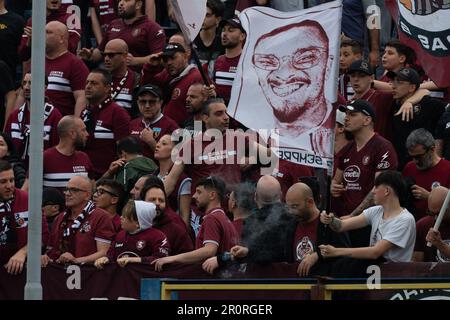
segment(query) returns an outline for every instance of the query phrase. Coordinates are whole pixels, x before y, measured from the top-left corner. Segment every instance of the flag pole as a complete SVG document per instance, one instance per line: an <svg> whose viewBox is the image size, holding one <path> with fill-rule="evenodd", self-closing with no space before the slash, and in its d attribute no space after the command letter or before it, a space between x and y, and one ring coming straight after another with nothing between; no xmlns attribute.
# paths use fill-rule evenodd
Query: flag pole
<svg viewBox="0 0 450 320"><path fill-rule="evenodd" d="M446 197L443 204L441 208L438 216L433 227L433 229L434 231L438 231L444 216L448 208L450 201L450 188L447 193ZM427 242L427 247L431 247L432 246L431 242Z"/></svg>
<svg viewBox="0 0 450 320"><path fill-rule="evenodd" d="M46 2L41 0L33 0L32 5L32 16L33 26L32 47L31 70L32 77L31 88L30 132L30 137L29 152L30 156L29 167L30 177L29 200L29 213L27 251L27 274L24 295L25 300L42 300L43 292L41 282L41 265L40 261L41 257L42 235L42 181L43 135L44 100L45 54L45 36L46 14Z"/></svg>

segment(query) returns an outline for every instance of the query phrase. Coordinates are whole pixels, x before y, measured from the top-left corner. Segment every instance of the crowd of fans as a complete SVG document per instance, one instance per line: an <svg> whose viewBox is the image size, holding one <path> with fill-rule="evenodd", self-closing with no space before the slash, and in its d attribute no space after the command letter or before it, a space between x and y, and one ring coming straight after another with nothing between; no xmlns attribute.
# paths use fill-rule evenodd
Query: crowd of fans
<svg viewBox="0 0 450 320"><path fill-rule="evenodd" d="M382 1L344 0L338 86L340 103L335 104L334 169L328 186L326 170L307 167L281 159L271 174L261 176L262 163L249 161L249 154L275 155L268 146L242 137L242 131L226 129L247 129L226 112L235 74L246 38L246 33L235 13L253 5L271 6L277 10L290 11L311 7L327 1L208 0L206 16L201 31L191 46L177 29L173 11L168 1L139 0L79 1L46 0L47 7L45 76L46 100L44 107L43 228L43 268L49 263L91 263L100 268L113 261L123 267L130 263L143 263L162 272L165 265L201 263L205 271L213 273L232 264L284 262L298 263L298 275L358 276L369 265L383 262L446 261L450 258L450 208L446 212L439 232L431 229L450 186L450 99L446 88L438 88L425 73L411 48L395 39L395 29ZM4 108L0 115L0 235L0 261L12 275L21 272L26 260L28 213L28 180L31 92L30 68L32 25L28 1L0 1L0 40L4 47L0 52L0 102ZM382 6L380 28L366 28L367 8L373 5ZM193 58L193 48L203 66L199 69ZM202 71L210 83L203 83Z"/></svg>

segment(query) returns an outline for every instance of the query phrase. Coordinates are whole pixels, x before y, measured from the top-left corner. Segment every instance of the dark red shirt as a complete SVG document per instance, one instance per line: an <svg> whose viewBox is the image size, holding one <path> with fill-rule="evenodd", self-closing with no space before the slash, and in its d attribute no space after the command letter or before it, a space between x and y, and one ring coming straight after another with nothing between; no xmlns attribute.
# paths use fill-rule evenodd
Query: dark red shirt
<svg viewBox="0 0 450 320"><path fill-rule="evenodd" d="M338 168L343 171L343 183L347 189L341 197L337 198L332 198L332 201L342 201L343 212L336 213L339 215L346 215L351 213L362 201L371 190L373 188L376 172L386 170L395 170L397 166L397 155L391 143L376 133L374 135L361 150L357 150L355 141L352 141L343 148L341 158L339 159Z"/></svg>
<svg viewBox="0 0 450 320"><path fill-rule="evenodd" d="M426 244L426 236L430 228L434 226L435 222L435 218L431 216L425 216L416 222L416 239L414 251L424 252L424 262L449 262L450 260L440 253L435 246L428 247ZM439 231L441 235L441 238L445 243L450 244L450 226L448 222L443 221L439 227Z"/></svg>
<svg viewBox="0 0 450 320"><path fill-rule="evenodd" d="M178 127L177 123L170 118L162 114L156 120L151 123L146 123L141 117L134 119L130 122L130 129L129 134L138 138L140 137L140 134L143 129L148 128L153 131L153 137L157 143L163 135L172 134ZM144 156L148 157L154 160L154 152L146 142L142 141L141 142Z"/></svg>
<svg viewBox="0 0 450 320"><path fill-rule="evenodd" d="M221 208L215 208L208 211L203 218L203 221L196 239L196 249L203 247L208 243L212 243L218 246L217 253L220 254L229 251L234 245L238 244L239 237L233 225Z"/></svg>
<svg viewBox="0 0 450 320"><path fill-rule="evenodd" d="M229 101L230 99L233 82L236 75L238 63L241 55L233 58L228 58L224 55L220 55L217 59L214 66L214 80L216 88L216 92L218 97L222 97L225 101Z"/></svg>
<svg viewBox="0 0 450 320"><path fill-rule="evenodd" d="M62 23L68 27L69 37L68 49L72 54L77 54L78 45L80 41L82 31L81 28L81 23L80 25L80 29L74 27L72 22L73 18L72 15L62 10L58 12L52 13L46 17L46 23L53 21L58 21ZM28 39L27 35L23 34L18 50L20 56L23 61L27 60L31 58L31 46L27 46ZM32 18L30 17L27 22L26 27L32 27Z"/></svg>
<svg viewBox="0 0 450 320"><path fill-rule="evenodd" d="M154 228L150 228L133 234L131 234L123 230L118 233L109 250L107 256L108 254L109 259L114 261L122 256L134 256L129 254L125 252L131 252L142 258L142 263L149 263L156 259L168 256L170 251L170 246L165 234L159 230Z"/></svg>
<svg viewBox="0 0 450 320"><path fill-rule="evenodd" d="M192 179L192 185L194 189L200 179L212 175L221 177L228 186L241 182L241 170L239 162L245 151L243 147L238 145L241 135L237 132L226 131L226 133L222 135L222 139L210 141L211 138L203 133L198 135L184 144L180 151L179 158L185 165L185 171Z"/></svg>
<svg viewBox="0 0 450 320"><path fill-rule="evenodd" d="M28 208L28 193L19 189L15 189L14 195L14 199L11 204L10 210L3 206L0 211L0 261L2 268L16 252L27 244L28 226L29 213ZM42 214L42 244L44 248L48 244L49 233L47 221Z"/></svg>
<svg viewBox="0 0 450 320"><path fill-rule="evenodd" d="M123 19L119 18L114 20L109 24L102 42L98 47L100 51L103 51L108 41L119 38L123 40L127 43L130 53L135 57L143 57L155 53L162 52L166 39L164 31L158 23L149 20L145 15L138 18L131 24L126 24Z"/></svg>
<svg viewBox="0 0 450 320"><path fill-rule="evenodd" d="M90 212L76 232L73 239L74 242L69 245L74 248L73 252L70 252L75 258L88 256L97 252L97 246L96 241L107 243L111 243L114 238L115 234L111 218L107 212L102 209L96 208ZM53 224L48 247L48 256L52 259L58 259L62 252L60 247L63 240L61 226L65 215L61 212L55 220ZM68 225L72 224L73 220L69 218L68 221Z"/></svg>
<svg viewBox="0 0 450 320"><path fill-rule="evenodd" d="M142 76L140 81L141 85L150 83L158 86L163 89L164 95L164 99L163 114L172 119L180 126L192 116L186 110L185 104L187 92L190 86L195 83L203 83L200 72L194 65L190 65L178 76L174 78L170 77L170 76L166 69L159 69L153 68L146 64L143 68Z"/></svg>
<svg viewBox="0 0 450 320"><path fill-rule="evenodd" d="M103 32L106 31L107 28L110 23L117 18L115 11L116 4L114 0L89 0L89 7L92 7L96 9L98 19Z"/></svg>
<svg viewBox="0 0 450 320"><path fill-rule="evenodd" d="M73 155L69 156L64 155L59 152L55 146L44 151L43 160L43 186L56 188L62 191L66 187L69 180L74 176L79 175L88 177L94 179L93 166L89 157L86 153L77 150Z"/></svg>
<svg viewBox="0 0 450 320"><path fill-rule="evenodd" d="M294 240L293 245L293 254L295 261L302 261L308 253L309 254L314 253L317 241L317 232L319 220L319 216L311 222L304 224L298 223L296 228Z"/></svg>
<svg viewBox="0 0 450 320"><path fill-rule="evenodd" d="M75 100L73 91L84 90L86 79L89 73L89 71L85 64L73 54L68 52L54 59L50 59L46 58L46 75L48 78L48 84L46 92L46 95L55 107L61 112L62 116L74 114Z"/></svg>
<svg viewBox="0 0 450 320"><path fill-rule="evenodd" d="M111 102L100 109L99 106L91 106L92 110L91 117L95 124L94 132L89 132L89 137L86 146L86 152L89 156L94 166L94 174L96 179L100 178L108 169L111 162L117 158L116 149L116 142L129 135L129 130L130 116L125 110L114 102Z"/></svg>
<svg viewBox="0 0 450 320"><path fill-rule="evenodd" d="M30 127L30 112L29 107L24 104L24 105L12 112L9 117L5 126L5 130L3 131L10 133L14 145L17 153L24 159L25 166L28 167L28 152L25 152L26 144L26 140L29 139ZM58 122L62 117L61 113L53 105L46 103L44 107L44 128L43 137L44 143L43 148L45 150L57 144L59 140L57 129Z"/></svg>
<svg viewBox="0 0 450 320"><path fill-rule="evenodd" d="M166 235L168 240L170 244L171 251L171 255L175 255L181 253L192 251L194 249L194 245L188 231L187 227L181 218L174 212L169 208L166 207L162 216L156 218L153 227L158 229Z"/></svg>
<svg viewBox="0 0 450 320"><path fill-rule="evenodd" d="M124 77L117 77L113 76L113 82L111 88L111 96L114 101L120 106L124 108L131 116L133 96L133 92L134 88L138 85L137 80L137 74L133 70L129 69ZM121 83L125 77L125 80L122 85Z"/></svg>
<svg viewBox="0 0 450 320"><path fill-rule="evenodd" d="M402 173L404 177L414 177L416 183L415 184L429 191L438 186L450 187L450 161L445 159L441 159L435 166L427 170L418 170L414 162L412 161L408 162L404 168ZM416 221L425 216L427 211L428 203L428 199L419 199L421 200L414 199L414 206L415 208L414 212L410 212L415 216Z"/></svg>

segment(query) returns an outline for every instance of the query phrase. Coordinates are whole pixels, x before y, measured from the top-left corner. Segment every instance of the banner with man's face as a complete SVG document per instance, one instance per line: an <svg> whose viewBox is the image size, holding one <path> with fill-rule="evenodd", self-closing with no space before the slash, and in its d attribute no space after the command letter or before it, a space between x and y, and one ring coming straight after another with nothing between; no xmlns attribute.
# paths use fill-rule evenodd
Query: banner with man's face
<svg viewBox="0 0 450 320"><path fill-rule="evenodd" d="M241 22L247 33L247 39L240 59L228 109L230 115L253 130L278 129L279 141L278 153L280 158L308 166L331 168L333 156L333 134L335 117L331 103L336 101L337 89L337 75L339 59L339 40L342 10L341 1L336 1L305 10L290 12L282 12L263 7L254 7L244 10L240 16Z"/></svg>

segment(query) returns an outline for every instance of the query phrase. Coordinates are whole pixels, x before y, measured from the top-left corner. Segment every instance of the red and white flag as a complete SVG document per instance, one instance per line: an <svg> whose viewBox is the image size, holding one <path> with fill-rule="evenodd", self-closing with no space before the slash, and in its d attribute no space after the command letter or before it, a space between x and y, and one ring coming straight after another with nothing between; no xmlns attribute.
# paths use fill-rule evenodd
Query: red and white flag
<svg viewBox="0 0 450 320"><path fill-rule="evenodd" d="M279 141L278 156L283 159L304 165L332 169L335 116L332 105L337 99L337 85L342 7L341 1L335 1L307 9L293 12L281 12L267 7L252 7L245 10L240 14L240 20L247 33L247 38L241 56L233 86L228 110L230 115L246 126L259 132L274 132L269 129L276 129Z"/></svg>
<svg viewBox="0 0 450 320"><path fill-rule="evenodd" d="M177 22L185 37L192 42L194 41L201 29L206 13L207 8L206 6L207 0L170 0L171 5L172 5Z"/></svg>
<svg viewBox="0 0 450 320"><path fill-rule="evenodd" d="M392 16L398 27L400 41L413 49L416 53L421 65L429 77L435 82L437 86L444 88L450 87L450 0L386 0L386 4L390 11Z"/></svg>

